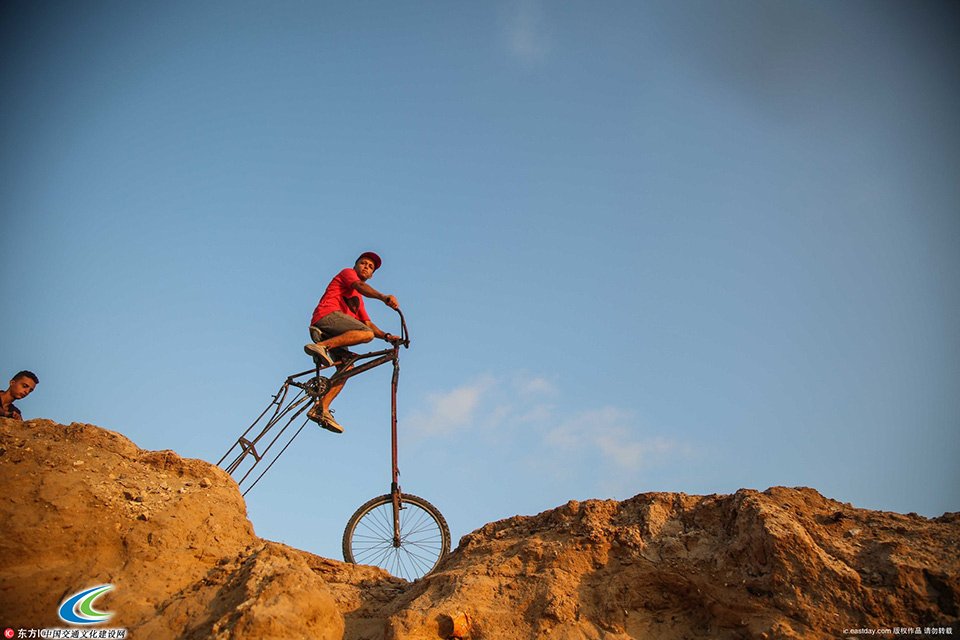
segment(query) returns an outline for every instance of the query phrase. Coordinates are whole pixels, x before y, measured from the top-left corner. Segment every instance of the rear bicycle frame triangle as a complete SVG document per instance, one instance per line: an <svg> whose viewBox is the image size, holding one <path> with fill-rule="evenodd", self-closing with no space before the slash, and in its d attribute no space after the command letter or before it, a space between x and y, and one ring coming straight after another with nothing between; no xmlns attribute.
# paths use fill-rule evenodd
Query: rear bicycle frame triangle
<svg viewBox="0 0 960 640"><path fill-rule="evenodd" d="M310 421L303 413L320 400L330 387L344 382L349 378L389 362L394 362L394 373L392 381L392 427L394 484L399 474L396 467L396 394L399 366L399 344L392 348L363 354L353 354L344 361L337 363L338 369L329 379L320 375L320 367L293 374L287 377L264 411L241 435L218 462L219 467L229 460L225 469L237 482L244 496L259 482ZM263 461L270 461L258 476L252 477L253 472ZM287 432L302 415L304 420L291 435ZM280 449L274 453L276 446L281 443ZM355 366L361 359L367 361ZM298 390L292 393L291 387Z"/></svg>

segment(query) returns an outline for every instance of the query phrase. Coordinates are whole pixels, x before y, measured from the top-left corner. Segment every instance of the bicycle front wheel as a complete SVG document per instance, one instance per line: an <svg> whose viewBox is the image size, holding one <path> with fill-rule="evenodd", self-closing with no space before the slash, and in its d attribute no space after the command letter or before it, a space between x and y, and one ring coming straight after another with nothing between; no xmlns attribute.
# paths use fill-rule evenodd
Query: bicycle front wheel
<svg viewBox="0 0 960 640"><path fill-rule="evenodd" d="M345 561L352 563L375 565L398 577L411 581L418 579L431 572L450 549L450 535L447 523L437 508L427 501L415 495L401 493L401 500L399 541L395 545L392 498L389 493L370 500L360 507L349 520L343 535L342 548Z"/></svg>

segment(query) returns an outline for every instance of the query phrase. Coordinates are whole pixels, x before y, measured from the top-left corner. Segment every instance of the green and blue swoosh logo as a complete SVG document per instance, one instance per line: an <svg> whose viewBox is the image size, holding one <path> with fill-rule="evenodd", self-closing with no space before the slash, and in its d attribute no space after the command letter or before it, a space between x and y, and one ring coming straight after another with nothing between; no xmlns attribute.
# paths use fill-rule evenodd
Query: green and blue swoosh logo
<svg viewBox="0 0 960 640"><path fill-rule="evenodd" d="M113 584L104 584L78 593L65 600L61 605L58 612L60 618L65 622L73 624L95 624L107 621L113 614L99 611L93 608L94 601L102 595L113 589Z"/></svg>

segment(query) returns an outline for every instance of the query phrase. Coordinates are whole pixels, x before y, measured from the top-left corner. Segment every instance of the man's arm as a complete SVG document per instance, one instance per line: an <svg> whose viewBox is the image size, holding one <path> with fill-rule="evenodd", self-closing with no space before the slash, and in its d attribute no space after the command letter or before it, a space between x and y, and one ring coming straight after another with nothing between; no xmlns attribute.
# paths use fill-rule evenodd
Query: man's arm
<svg viewBox="0 0 960 640"><path fill-rule="evenodd" d="M387 333L378 328L372 321L367 321L365 324L372 330L376 338L382 339L392 343L400 341L401 339L400 337Z"/></svg>
<svg viewBox="0 0 960 640"><path fill-rule="evenodd" d="M355 290L367 297L383 301L388 306L396 310L399 306L397 299L392 295L382 294L365 282L357 282L354 286ZM382 337L378 335L377 337Z"/></svg>
<svg viewBox="0 0 960 640"><path fill-rule="evenodd" d="M11 402L5 407L2 406L2 400L0 400L0 417L5 417L13 419L18 421L22 421L22 415L19 409Z"/></svg>

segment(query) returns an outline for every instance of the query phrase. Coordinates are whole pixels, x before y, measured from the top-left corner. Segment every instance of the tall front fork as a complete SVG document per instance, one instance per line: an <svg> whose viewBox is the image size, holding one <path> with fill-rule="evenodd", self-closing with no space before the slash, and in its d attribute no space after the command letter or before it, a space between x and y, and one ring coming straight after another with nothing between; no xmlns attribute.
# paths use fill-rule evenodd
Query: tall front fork
<svg viewBox="0 0 960 640"><path fill-rule="evenodd" d="M393 483L391 489L393 513L393 525L394 529L393 538L393 544L394 548L399 548L401 545L400 526L401 494L399 486L395 483Z"/></svg>
<svg viewBox="0 0 960 640"><path fill-rule="evenodd" d="M395 344L393 363L394 367L391 387L392 391L391 404L391 423L392 475L391 490L393 513L393 546L398 549L401 545L400 519L401 503L401 494L399 483L397 430L397 392L399 373L399 344Z"/></svg>

